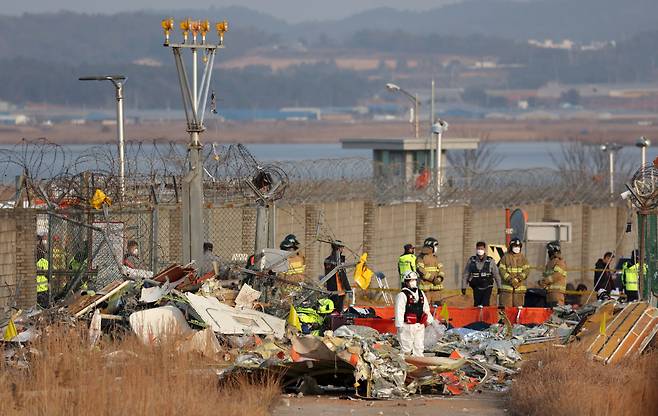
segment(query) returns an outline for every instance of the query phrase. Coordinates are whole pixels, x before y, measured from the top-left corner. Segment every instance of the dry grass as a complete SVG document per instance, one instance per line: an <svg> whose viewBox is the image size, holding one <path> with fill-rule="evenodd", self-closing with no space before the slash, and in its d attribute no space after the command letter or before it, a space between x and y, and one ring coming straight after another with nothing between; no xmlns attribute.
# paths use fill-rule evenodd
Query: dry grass
<svg viewBox="0 0 658 416"><path fill-rule="evenodd" d="M211 414L260 416L268 415L280 396L280 386L274 377L256 378L247 376L233 379L220 384L213 368L216 364L197 354L177 354L172 346L144 347L133 337L120 341L107 341L93 348L89 348L84 329L57 327L31 347L37 352L30 361L30 369L21 371L5 366L0 369L0 414L5 416L24 415L205 415Z"/></svg>
<svg viewBox="0 0 658 416"><path fill-rule="evenodd" d="M618 365L605 365L589 360L584 353L573 349L552 349L540 353L524 364L521 374L514 382L510 396L510 409L512 415L559 416L575 415L592 416L622 416L626 415L639 416L658 414L658 350Z"/></svg>

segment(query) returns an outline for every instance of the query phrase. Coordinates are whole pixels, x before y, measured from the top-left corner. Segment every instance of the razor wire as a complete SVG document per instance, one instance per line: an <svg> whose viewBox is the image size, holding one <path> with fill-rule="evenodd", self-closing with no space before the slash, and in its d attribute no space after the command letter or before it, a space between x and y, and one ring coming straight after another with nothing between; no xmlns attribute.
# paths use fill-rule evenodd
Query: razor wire
<svg viewBox="0 0 658 416"><path fill-rule="evenodd" d="M204 145L204 199L208 205L253 205L257 199L252 190L259 173L286 184L286 188L274 196L284 204L298 204L353 200L368 200L383 204L414 202L436 205L459 204L477 206L506 206L549 202L558 205L578 203L605 204L620 202L618 196L609 194L606 174L588 168L567 170L563 167L516 170L479 170L449 167L442 170L441 192L437 194L435 176L427 172L422 179L422 167L379 162L366 158L351 158L269 162L265 164L257 162L243 145ZM180 201L184 177L189 165L186 145L170 142L126 142L125 195L121 197L117 151L114 145L81 146L62 146L43 140L23 141L12 147L0 149L0 172L3 207L10 207L19 200L27 206L49 208L67 206L89 207L89 202L95 190L100 188L119 208L140 207ZM627 173L618 173L614 181L620 185L631 179Z"/></svg>

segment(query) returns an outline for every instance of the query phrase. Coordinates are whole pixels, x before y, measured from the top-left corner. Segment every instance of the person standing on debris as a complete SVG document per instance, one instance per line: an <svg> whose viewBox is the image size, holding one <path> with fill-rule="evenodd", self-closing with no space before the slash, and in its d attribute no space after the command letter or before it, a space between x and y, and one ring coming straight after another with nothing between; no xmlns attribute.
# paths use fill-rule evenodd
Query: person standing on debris
<svg viewBox="0 0 658 416"><path fill-rule="evenodd" d="M330 298L334 303L334 307L338 312L342 312L344 308L344 302L346 294L351 288L345 269L341 267L333 273L333 274L326 283L327 290L335 293L330 296ZM345 256L341 253L343 253L344 244L339 240L334 240L331 245L332 249L331 254L325 259L324 264L325 276L334 270L335 267L345 263Z"/></svg>
<svg viewBox="0 0 658 416"><path fill-rule="evenodd" d="M218 271L218 266L221 259L213 253L214 245L209 242L204 242L203 247L203 258L200 265L199 270L199 276L201 277L206 275L211 272L216 275Z"/></svg>
<svg viewBox="0 0 658 416"><path fill-rule="evenodd" d="M134 240L129 240L127 244L127 251L123 259L123 265L130 268L134 269L138 269L141 262L139 256L139 252L138 243Z"/></svg>
<svg viewBox="0 0 658 416"><path fill-rule="evenodd" d="M420 278L419 288L428 294L428 303L438 302L440 299L440 293L443 289L443 283L445 275L442 269L443 265L438 260L436 254L439 244L438 240L432 237L428 237L425 241L420 255L416 261L416 269L417 273Z"/></svg>
<svg viewBox="0 0 658 416"><path fill-rule="evenodd" d="M476 242L476 255L470 257L464 270L461 289L462 295L466 295L466 285L470 286L473 291L473 298L474 306L489 306L494 283L500 291L501 281L498 268L495 263L494 259L486 254L486 243L482 241Z"/></svg>
<svg viewBox="0 0 658 416"><path fill-rule="evenodd" d="M567 266L561 255L561 247L559 241L548 242L546 246L549 259L543 274L544 277L538 282L540 286L547 290L547 303L549 307L553 307L565 304L565 297L567 278Z"/></svg>
<svg viewBox="0 0 658 416"><path fill-rule="evenodd" d="M296 236L292 234L288 234L280 244L280 249L295 253L288 257L288 262L289 266L287 271L283 274L285 279L289 281L302 282L305 280L305 257L299 253L299 248L300 244Z"/></svg>
<svg viewBox="0 0 658 416"><path fill-rule="evenodd" d="M638 301L639 297L639 255L637 250L633 250L630 261L624 262L621 276L623 286L628 302ZM646 275L648 268L646 264L644 264L644 274Z"/></svg>
<svg viewBox="0 0 658 416"><path fill-rule="evenodd" d="M400 288L404 287L403 278L407 271L412 271L416 272L416 263L415 248L413 244L406 244L404 247L404 253L399 257L398 262L398 268L400 280Z"/></svg>
<svg viewBox="0 0 658 416"><path fill-rule="evenodd" d="M611 293L616 287L614 276L614 272L612 269L612 262L615 257L612 252L606 252L602 258L598 259L595 264L594 279L594 291L597 292L603 288L607 293Z"/></svg>
<svg viewBox="0 0 658 416"><path fill-rule="evenodd" d="M521 253L522 243L519 238L513 238L510 243L508 252L504 255L499 264L499 269L502 282L500 289L500 306L519 307L524 306L524 300L527 289L525 282L528 277L530 266L524 254Z"/></svg>
<svg viewBox="0 0 658 416"><path fill-rule="evenodd" d="M434 320L431 314L429 303L423 291L418 288L418 276L416 272L412 271L407 271L403 277L403 287L395 300L395 324L398 335L402 353L406 355L419 356L423 356L424 348L424 338L425 326L430 325Z"/></svg>

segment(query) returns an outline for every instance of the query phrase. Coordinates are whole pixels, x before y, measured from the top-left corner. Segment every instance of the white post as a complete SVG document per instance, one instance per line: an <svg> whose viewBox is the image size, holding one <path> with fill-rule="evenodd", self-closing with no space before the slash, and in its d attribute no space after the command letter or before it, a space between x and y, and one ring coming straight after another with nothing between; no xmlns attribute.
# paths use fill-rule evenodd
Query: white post
<svg viewBox="0 0 658 416"><path fill-rule="evenodd" d="M643 146L641 149L642 162L642 166L643 168L646 164L646 146Z"/></svg>
<svg viewBox="0 0 658 416"><path fill-rule="evenodd" d="M123 83L119 81L115 83L116 88L117 110L117 130L119 153L119 164L120 194L120 198L123 200L125 192L125 155L124 132L123 98Z"/></svg>
<svg viewBox="0 0 658 416"><path fill-rule="evenodd" d="M192 106L194 107L194 111L198 113L198 105L197 98L198 94L197 87L197 49L193 47L192 52L192 57L193 61L192 70L193 79L192 94L193 94L192 101Z"/></svg>
<svg viewBox="0 0 658 416"><path fill-rule="evenodd" d="M440 201L441 184L442 180L441 176L442 154L442 129L438 130L437 139L436 162L436 183L437 205Z"/></svg>
<svg viewBox="0 0 658 416"><path fill-rule="evenodd" d="M609 176L610 195L613 196L614 194L614 154L615 150L613 150L612 145L609 151Z"/></svg>
<svg viewBox="0 0 658 416"><path fill-rule="evenodd" d="M430 115L429 119L430 127L430 132L432 131L432 127L434 122L435 106L435 82L432 78L431 85L431 98ZM435 165L434 156L435 158L432 140L430 140L430 165L429 169L433 169Z"/></svg>
<svg viewBox="0 0 658 416"><path fill-rule="evenodd" d="M419 138L419 115L418 113L419 109L419 105L418 96L419 95L415 94L414 98L414 113L415 133L415 138Z"/></svg>

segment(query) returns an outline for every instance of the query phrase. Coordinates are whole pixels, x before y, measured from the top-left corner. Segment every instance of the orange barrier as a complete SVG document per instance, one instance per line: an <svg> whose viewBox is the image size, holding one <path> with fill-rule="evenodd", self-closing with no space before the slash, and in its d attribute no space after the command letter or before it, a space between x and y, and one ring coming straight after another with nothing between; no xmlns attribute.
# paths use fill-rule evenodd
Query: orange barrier
<svg viewBox="0 0 658 416"><path fill-rule="evenodd" d="M449 323L454 327L463 327L478 322L483 322L489 324L494 324L499 322L499 312L497 306L483 307L472 307L460 308L447 306ZM524 308L506 307L504 312L512 324L523 324L521 325L541 324L548 320L552 314L552 308ZM394 318L394 307L372 307L380 318L354 318L354 324L371 327L381 333L396 333ZM439 316L441 312L441 307L434 309L433 315L436 320L443 321L443 317ZM361 306L367 308L367 306Z"/></svg>

